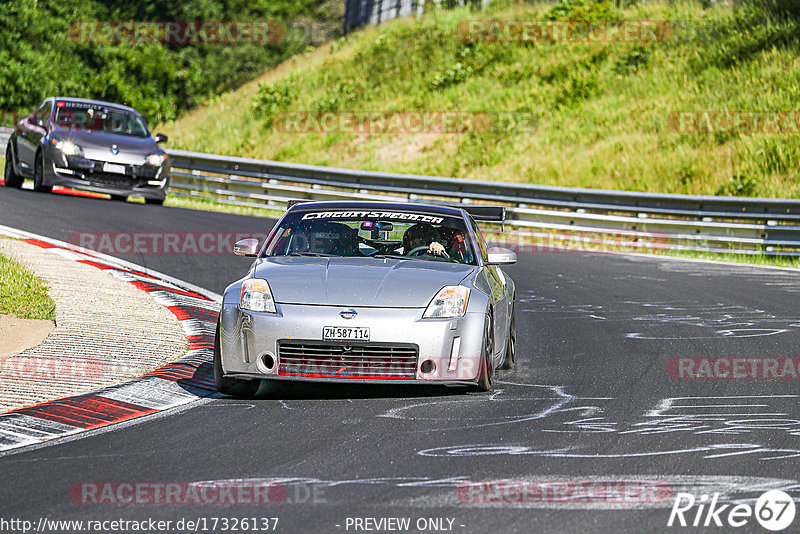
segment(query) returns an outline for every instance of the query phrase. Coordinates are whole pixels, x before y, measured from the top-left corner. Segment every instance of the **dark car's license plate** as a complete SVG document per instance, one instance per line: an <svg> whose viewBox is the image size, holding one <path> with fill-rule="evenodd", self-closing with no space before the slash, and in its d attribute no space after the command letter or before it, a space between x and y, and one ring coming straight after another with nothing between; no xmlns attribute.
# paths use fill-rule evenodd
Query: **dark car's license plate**
<svg viewBox="0 0 800 534"><path fill-rule="evenodd" d="M126 175L126 168L124 165L120 165L108 163L104 163L103 168L103 172L119 174Z"/></svg>
<svg viewBox="0 0 800 534"><path fill-rule="evenodd" d="M341 340L364 341L369 341L370 337L370 330L366 327L329 327L323 327L323 340Z"/></svg>

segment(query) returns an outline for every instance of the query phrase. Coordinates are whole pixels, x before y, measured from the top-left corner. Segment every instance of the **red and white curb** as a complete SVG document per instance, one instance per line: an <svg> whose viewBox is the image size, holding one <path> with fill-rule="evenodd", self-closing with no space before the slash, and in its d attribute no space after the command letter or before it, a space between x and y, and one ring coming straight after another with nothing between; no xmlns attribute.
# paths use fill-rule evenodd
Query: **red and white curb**
<svg viewBox="0 0 800 534"><path fill-rule="evenodd" d="M183 327L188 343L186 355L142 376L120 384L103 388L89 393L68 397L0 414L0 452L96 429L190 403L201 398L220 396L214 387L212 361L214 339L220 296L179 280L115 258L76 247L66 243L6 227L0 226L0 234L22 239L27 243L48 249L72 260L104 270L146 292L175 315Z"/></svg>

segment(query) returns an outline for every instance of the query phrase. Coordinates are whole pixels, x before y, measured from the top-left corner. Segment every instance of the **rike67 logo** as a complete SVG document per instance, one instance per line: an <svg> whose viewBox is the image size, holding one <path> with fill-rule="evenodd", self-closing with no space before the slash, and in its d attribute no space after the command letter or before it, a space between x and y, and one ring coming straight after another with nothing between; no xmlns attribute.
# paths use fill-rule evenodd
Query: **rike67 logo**
<svg viewBox="0 0 800 534"><path fill-rule="evenodd" d="M755 517L756 521L764 528L771 531L782 531L792 524L796 511L796 506L792 498L785 492L778 490L770 490L760 496L754 506L747 504L718 504L720 493L714 493L711 499L707 495L703 495L698 499L690 493L678 493L673 504L667 525L668 527L677 526L708 527L712 526L738 528L746 525Z"/></svg>

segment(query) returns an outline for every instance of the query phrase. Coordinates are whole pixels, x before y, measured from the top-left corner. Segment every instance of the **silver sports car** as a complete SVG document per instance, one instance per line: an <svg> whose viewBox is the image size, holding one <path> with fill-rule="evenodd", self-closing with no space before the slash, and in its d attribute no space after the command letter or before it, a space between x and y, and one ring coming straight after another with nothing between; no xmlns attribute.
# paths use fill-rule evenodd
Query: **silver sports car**
<svg viewBox="0 0 800 534"><path fill-rule="evenodd" d="M495 369L511 369L515 361L514 283L499 266L516 262L516 253L502 248L488 248L475 220L502 222L505 208L477 206L461 208L402 203L337 201L294 203L276 224L261 248L255 239L242 240L235 245L236 254L257 257L247 275L226 288L216 335L213 370L218 391L235 396L251 396L263 380L303 380L307 381L465 385L484 391L490 390Z"/></svg>

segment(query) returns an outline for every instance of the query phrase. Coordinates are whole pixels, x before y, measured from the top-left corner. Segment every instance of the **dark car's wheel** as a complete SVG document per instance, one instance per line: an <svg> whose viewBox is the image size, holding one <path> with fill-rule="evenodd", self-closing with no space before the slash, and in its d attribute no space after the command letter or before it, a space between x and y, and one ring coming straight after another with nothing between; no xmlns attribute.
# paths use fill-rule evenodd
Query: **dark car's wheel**
<svg viewBox="0 0 800 534"><path fill-rule="evenodd" d="M42 152L37 152L34 169L34 181L33 190L39 192L46 192L48 193L52 191L52 186L44 185L44 157Z"/></svg>
<svg viewBox="0 0 800 534"><path fill-rule="evenodd" d="M116 201L126 201L128 197L125 195L111 194L110 196L111 200Z"/></svg>
<svg viewBox="0 0 800 534"><path fill-rule="evenodd" d="M494 353L494 346L492 330L492 315L487 315L485 322L485 328L483 344L483 357L480 363L481 367L479 375L478 382L474 387L474 389L481 392L485 392L490 390L492 385L493 371L493 366L492 362Z"/></svg>
<svg viewBox="0 0 800 534"><path fill-rule="evenodd" d="M16 174L13 167L13 162L11 158L13 157L11 145L10 142L7 147L5 158L4 182L7 187L21 188L25 178Z"/></svg>
<svg viewBox="0 0 800 534"><path fill-rule="evenodd" d="M214 378L216 389L221 393L236 397L244 397L246 398L254 396L260 385L260 380L246 380L230 378L224 376L221 362L220 337L220 324L218 320L214 345L213 364Z"/></svg>
<svg viewBox="0 0 800 534"><path fill-rule="evenodd" d="M159 205L163 205L165 200L166 199L150 198L145 197L145 203L148 204Z"/></svg>
<svg viewBox="0 0 800 534"><path fill-rule="evenodd" d="M509 330L505 358L499 368L506 370L511 369L515 366L516 360L516 316L512 308L510 329Z"/></svg>

